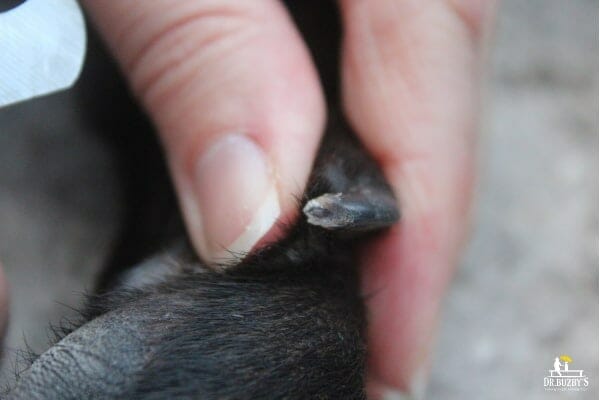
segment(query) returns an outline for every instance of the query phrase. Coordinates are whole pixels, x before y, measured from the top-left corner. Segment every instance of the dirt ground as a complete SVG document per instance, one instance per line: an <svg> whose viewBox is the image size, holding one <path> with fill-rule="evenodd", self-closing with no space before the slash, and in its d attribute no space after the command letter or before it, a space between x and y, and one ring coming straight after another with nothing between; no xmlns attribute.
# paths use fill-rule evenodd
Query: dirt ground
<svg viewBox="0 0 600 400"><path fill-rule="evenodd" d="M487 77L481 137L480 175L472 238L444 305L426 398L444 400L485 399L598 399L598 4L590 0L502 1ZM6 341L4 371L10 373L16 350L26 341L35 350L43 350L49 341L49 322L57 323L63 317L73 315L70 307L77 306L104 256L117 222L116 186L106 150L90 136L73 129L73 121L80 119L77 107L69 91L0 110L0 256L11 286L11 320ZM573 358L572 369L583 369L591 384L586 392L545 393L542 382L557 355L568 354Z"/></svg>

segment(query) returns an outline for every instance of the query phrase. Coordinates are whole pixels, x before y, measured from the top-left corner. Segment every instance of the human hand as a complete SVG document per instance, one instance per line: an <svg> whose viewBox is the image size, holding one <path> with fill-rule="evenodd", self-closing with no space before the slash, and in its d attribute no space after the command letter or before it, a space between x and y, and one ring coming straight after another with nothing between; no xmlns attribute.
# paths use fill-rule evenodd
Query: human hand
<svg viewBox="0 0 600 400"><path fill-rule="evenodd" d="M296 198L302 194L324 125L325 105L315 70L303 43L279 1L184 1L104 2L84 1L125 72L135 93L149 112L161 135L192 243L207 262L219 261L229 251L246 252L270 234L276 219L291 220L297 211ZM369 302L370 392L373 398L396 392L417 391L425 373L440 301L455 264L467 223L473 178L474 136L477 105L478 69L483 33L493 11L487 2L472 0L438 1L402 0L341 0L340 5L345 28L342 69L344 105L347 116L364 143L381 164L401 203L402 223L371 246L364 273L365 293L376 292Z"/></svg>
<svg viewBox="0 0 600 400"><path fill-rule="evenodd" d="M370 395L376 397L400 398L398 390L411 393L414 398L422 398L428 373L430 354L441 300L458 258L467 229L475 170L474 164L480 73L485 37L493 20L495 5L493 1L478 0L412 1L372 1L342 0L341 6L345 29L342 73L345 108L351 123L365 144L383 168L399 199L402 216L402 222L366 251L363 279L366 293L376 293L369 302Z"/></svg>

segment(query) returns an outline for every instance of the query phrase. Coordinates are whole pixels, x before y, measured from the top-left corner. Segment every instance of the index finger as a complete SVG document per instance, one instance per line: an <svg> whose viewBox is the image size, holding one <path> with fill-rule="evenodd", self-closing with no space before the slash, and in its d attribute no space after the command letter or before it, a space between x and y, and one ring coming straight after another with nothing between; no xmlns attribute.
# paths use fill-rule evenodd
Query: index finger
<svg viewBox="0 0 600 400"><path fill-rule="evenodd" d="M343 47L343 97L346 111L353 126L367 147L381 164L401 203L402 219L400 225L370 247L365 260L364 284L366 293L375 293L368 302L370 367L373 394L382 395L390 391L421 392L441 298L455 265L466 230L474 175L474 137L477 113L480 42L490 9L484 2L473 1L435 2L378 0L374 1L341 0L345 32Z"/></svg>

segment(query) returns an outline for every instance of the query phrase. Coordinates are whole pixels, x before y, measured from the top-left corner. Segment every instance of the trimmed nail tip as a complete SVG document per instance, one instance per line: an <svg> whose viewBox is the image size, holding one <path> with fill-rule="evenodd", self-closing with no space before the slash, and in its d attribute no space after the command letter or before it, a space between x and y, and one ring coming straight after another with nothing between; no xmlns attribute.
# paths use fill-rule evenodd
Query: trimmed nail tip
<svg viewBox="0 0 600 400"><path fill-rule="evenodd" d="M227 265L240 261L249 253L256 244L272 227L280 216L281 211L276 188L273 186L268 192L261 206L260 206L252 219L238 238L228 246L220 251L216 252L211 258L211 262Z"/></svg>
<svg viewBox="0 0 600 400"><path fill-rule="evenodd" d="M411 385L407 392L404 392L394 388L386 387L381 388L381 400L424 400L426 397L426 391L428 383L428 370L425 368L417 371L415 375L413 376Z"/></svg>

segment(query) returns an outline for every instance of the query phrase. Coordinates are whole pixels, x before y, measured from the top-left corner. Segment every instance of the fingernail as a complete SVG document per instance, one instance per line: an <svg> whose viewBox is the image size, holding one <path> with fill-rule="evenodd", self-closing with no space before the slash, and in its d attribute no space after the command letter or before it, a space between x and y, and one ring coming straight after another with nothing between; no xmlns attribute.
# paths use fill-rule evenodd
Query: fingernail
<svg viewBox="0 0 600 400"><path fill-rule="evenodd" d="M429 373L428 369L426 367L418 369L413 376L409 389L405 392L394 388L386 387L379 387L380 396L381 400L423 400L425 399Z"/></svg>
<svg viewBox="0 0 600 400"><path fill-rule="evenodd" d="M200 239L197 245L204 260L210 263L220 263L243 257L270 229L280 214L279 200L272 171L265 154L259 146L246 136L239 134L232 134L219 139L199 158L195 171L195 192L199 206L200 219L196 222L201 226Z"/></svg>

